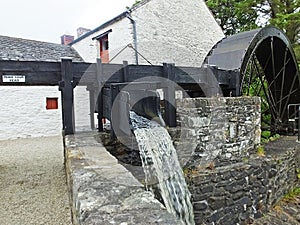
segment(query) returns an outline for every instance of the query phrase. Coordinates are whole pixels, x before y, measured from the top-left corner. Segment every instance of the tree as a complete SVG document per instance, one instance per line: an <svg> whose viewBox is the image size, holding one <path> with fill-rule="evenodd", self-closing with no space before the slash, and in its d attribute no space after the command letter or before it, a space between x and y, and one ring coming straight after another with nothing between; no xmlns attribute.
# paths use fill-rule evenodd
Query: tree
<svg viewBox="0 0 300 225"><path fill-rule="evenodd" d="M213 14L226 35L232 35L239 32L254 29L258 27L256 21L259 15L256 9L257 5L255 1L251 0L206 0L207 5Z"/></svg>
<svg viewBox="0 0 300 225"><path fill-rule="evenodd" d="M283 30L291 42L294 48L299 65L300 65L300 1L298 0L205 0L207 5L210 9L226 35L231 35L243 31L250 30L257 27L262 27L268 25L273 25ZM261 103L262 115L262 128L271 129L272 117L276 119L276 113L272 112L271 106L267 96L268 91L261 91L264 90L268 90L268 82L264 79L259 79L252 74L252 71L247 71L244 78L245 80L249 80L246 85L242 87L243 94L252 96L253 95L261 97L262 105Z"/></svg>
<svg viewBox="0 0 300 225"><path fill-rule="evenodd" d="M299 42L300 22L300 1L296 0L266 0L264 3L264 7L260 9L262 13L264 13L269 16L269 20L268 23L277 27L285 31L285 32L292 44Z"/></svg>
<svg viewBox="0 0 300 225"><path fill-rule="evenodd" d="M300 65L300 0L268 0L264 3L266 10L261 12L270 17L268 23L277 27L284 31L291 42L295 52L298 63Z"/></svg>
<svg viewBox="0 0 300 225"><path fill-rule="evenodd" d="M210 9L226 35L231 35L239 32L253 29L258 27L262 27L268 25L273 25L281 29L285 32L292 44L295 50L298 61L300 63L300 1L298 0L205 0L207 5Z"/></svg>

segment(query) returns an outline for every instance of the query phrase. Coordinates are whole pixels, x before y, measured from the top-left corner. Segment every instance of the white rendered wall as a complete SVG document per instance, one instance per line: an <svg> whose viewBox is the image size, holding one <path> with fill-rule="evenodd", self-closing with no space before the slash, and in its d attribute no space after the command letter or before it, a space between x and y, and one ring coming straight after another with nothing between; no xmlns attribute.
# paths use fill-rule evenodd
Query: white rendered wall
<svg viewBox="0 0 300 225"><path fill-rule="evenodd" d="M22 137L33 137L59 135L62 131L62 124L60 92L58 91L58 87L43 86L33 87L0 86L0 100L1 104L0 117L0 140L11 139ZM46 97L58 97L58 109L52 110L46 110Z"/></svg>
<svg viewBox="0 0 300 225"><path fill-rule="evenodd" d="M0 117L0 140L33 137L60 135L62 131L61 94L57 86L52 87L50 86L33 86L27 87L5 86L0 86L0 100L1 104ZM90 130L89 94L85 86L79 86L74 89L74 106L76 131ZM46 97L51 97L58 98L58 109L46 110Z"/></svg>
<svg viewBox="0 0 300 225"><path fill-rule="evenodd" d="M92 63L96 62L96 58L99 58L100 54L98 50L99 48L99 46L96 40L91 40L93 39L91 38L95 36L92 36L81 40L81 41L71 46L79 53L79 54L83 59L85 62L89 62Z"/></svg>
<svg viewBox="0 0 300 225"><path fill-rule="evenodd" d="M128 61L130 65L131 64L135 63L134 52L135 51L131 48L127 47L130 43L133 47L133 39L132 26L129 19L127 18L123 18L123 19L115 23L108 28L108 29L112 29L112 31L109 35L109 57L110 59L115 58L111 63L115 63L120 64L124 62L122 61ZM119 54L117 57L114 57L118 54Z"/></svg>
<svg viewBox="0 0 300 225"><path fill-rule="evenodd" d="M86 89L86 86L77 86L74 90L74 104L75 124L75 130L78 131L84 131L91 130L90 121L90 108L89 93ZM95 123L97 122L96 120Z"/></svg>
<svg viewBox="0 0 300 225"><path fill-rule="evenodd" d="M151 0L132 11L132 17L136 22L137 32L138 51L148 60L155 65L161 65L163 62L174 63L179 66L201 66L204 59L215 43L224 37L223 32L202 0ZM133 36L132 25L127 17L95 33L73 45L86 62L95 62L97 57L99 57L99 47L96 41L92 41L92 38L111 29L113 31L109 33L110 59L118 53L127 45L131 43L133 46ZM110 63L122 63L125 59L130 64L135 62L134 51L127 47L118 57ZM139 60L140 64L148 64L140 55Z"/></svg>
<svg viewBox="0 0 300 225"><path fill-rule="evenodd" d="M201 66L205 57L214 45L225 36L204 2L200 0L152 0L133 11L132 16L137 22L138 46L138 50L153 64L160 64L164 62L170 63L174 63L179 66L193 66L197 67Z"/></svg>
<svg viewBox="0 0 300 225"><path fill-rule="evenodd" d="M118 64L123 63L124 59L130 63L134 63L134 50L126 46L130 44L133 45L133 41L132 26L128 18L124 18L105 28L96 32L71 46L78 52L85 62L89 62L92 63L96 62L96 58L100 58L100 51L99 42L91 39L111 29L113 30L108 34L109 40L109 58L111 59L116 58L110 63L116 63Z"/></svg>

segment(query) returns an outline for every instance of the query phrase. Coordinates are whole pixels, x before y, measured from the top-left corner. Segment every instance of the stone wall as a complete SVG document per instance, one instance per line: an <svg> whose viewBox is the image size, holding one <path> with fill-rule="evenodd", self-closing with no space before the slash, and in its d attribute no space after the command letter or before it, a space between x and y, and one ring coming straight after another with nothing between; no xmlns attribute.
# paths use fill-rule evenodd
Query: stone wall
<svg viewBox="0 0 300 225"><path fill-rule="evenodd" d="M213 98L192 98L178 99L176 103L177 111L177 121L178 127L170 131L182 165L183 166L187 163L190 165L200 165L207 166L208 164L221 165L225 165L229 163L236 162L247 156L256 149L260 142L260 99L257 97L244 97L230 98L217 97Z"/></svg>
<svg viewBox="0 0 300 225"><path fill-rule="evenodd" d="M82 132L75 135L66 136L64 140L65 160L67 178L70 196L73 222L74 225L97 225L116 224L120 225L133 224L141 224L180 225L181 223L170 214L166 210L162 204L158 201L150 191L145 191L144 186L137 181L135 177L119 163L117 159L111 155L101 143L97 142L95 137L97 134L90 132L84 133Z"/></svg>
<svg viewBox="0 0 300 225"><path fill-rule="evenodd" d="M186 171L189 189L192 194L192 199L194 208L194 212L196 224L211 224L218 225L247 224L253 219L261 217L292 188L296 185L297 179L295 171L296 167L295 155L299 152L299 148L286 151L282 149L284 153L276 156L269 155L265 157L252 157L243 162L231 164L226 166L216 167L211 169L193 170Z"/></svg>
<svg viewBox="0 0 300 225"><path fill-rule="evenodd" d="M299 152L300 146L296 144L296 139L290 140L281 139L278 143L269 144L265 146L265 156L260 157L256 154L260 139L260 99L255 97L221 98L198 98L177 100L177 116L178 128L169 130L173 137L180 161L184 169L192 198L196 224L226 225L239 224L247 224L251 219L260 217L297 183L297 177L295 171L298 164L296 156Z"/></svg>
<svg viewBox="0 0 300 225"><path fill-rule="evenodd" d="M299 165L300 157L300 144L296 142L296 137L285 137L265 145L265 155L258 156L256 151L260 137L260 127L259 123L260 111L260 98L241 97L237 98L220 98L204 98L177 100L178 125L177 129L170 129L171 136L173 136L191 194L196 224L213 225L220 225L247 224L256 218L260 217L279 201L281 197L298 184L296 169ZM92 132L65 136L65 150L66 168L71 199L74 224L174 224L179 224L154 197L150 192L145 191L144 186L123 166L103 146L97 134Z"/></svg>

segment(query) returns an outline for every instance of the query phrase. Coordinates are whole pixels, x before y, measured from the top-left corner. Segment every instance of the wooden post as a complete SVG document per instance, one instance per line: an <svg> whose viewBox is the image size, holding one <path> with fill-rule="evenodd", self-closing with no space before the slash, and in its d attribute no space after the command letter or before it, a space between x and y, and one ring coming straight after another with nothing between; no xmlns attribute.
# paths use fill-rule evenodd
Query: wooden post
<svg viewBox="0 0 300 225"><path fill-rule="evenodd" d="M240 73L236 71L235 72L235 85L236 83L235 92L235 96L241 96L242 93L240 92L242 92L240 82Z"/></svg>
<svg viewBox="0 0 300 225"><path fill-rule="evenodd" d="M113 109L113 103L114 103L119 92L119 90L117 86L111 84L110 88L111 104L110 110L111 108L111 124L110 135L113 140L114 138L115 140L116 136L114 129L116 127L120 125L115 123L118 121L115 121L119 114L119 105L115 107L117 107L117 110ZM118 100L116 104L120 103L119 102Z"/></svg>
<svg viewBox="0 0 300 225"><path fill-rule="evenodd" d="M103 132L103 121L102 123L103 116L103 104L102 91L102 87L103 67L101 60L101 59L98 58L97 61L96 68L97 72L96 70L97 89L97 92L96 92L98 96L97 97L97 109L98 113L97 117L98 121L98 130L99 132Z"/></svg>
<svg viewBox="0 0 300 225"><path fill-rule="evenodd" d="M175 103L176 105L175 98L175 88L174 84L175 78L174 64L170 64L164 63L163 66L163 76L171 82L167 82L164 88L164 96L165 112L164 119L166 123L169 127L176 127L176 112Z"/></svg>
<svg viewBox="0 0 300 225"><path fill-rule="evenodd" d="M74 86L73 77L73 70L72 59L68 58L62 58L61 61L61 72L62 80L59 84L62 97L62 112L63 126L64 134L67 135L74 134L75 130L74 115L74 95L73 90Z"/></svg>
<svg viewBox="0 0 300 225"><path fill-rule="evenodd" d="M128 61L123 61L123 80L122 78L123 82L127 82L128 80L129 72Z"/></svg>

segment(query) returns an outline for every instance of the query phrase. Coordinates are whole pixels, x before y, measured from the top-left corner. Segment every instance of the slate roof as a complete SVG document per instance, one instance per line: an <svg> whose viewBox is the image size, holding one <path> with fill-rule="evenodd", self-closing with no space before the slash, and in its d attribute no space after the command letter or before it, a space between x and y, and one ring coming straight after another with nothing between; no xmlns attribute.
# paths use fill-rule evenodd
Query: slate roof
<svg viewBox="0 0 300 225"><path fill-rule="evenodd" d="M74 62L82 62L83 60L77 52L70 46L66 46L59 44L44 42L25 39L12 37L2 36L0 34L0 60L6 60L29 61L50 61L54 62L61 61L61 57L72 57Z"/></svg>

